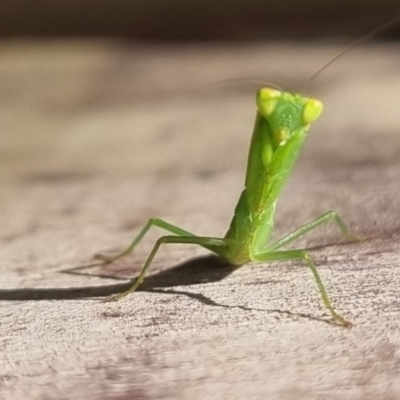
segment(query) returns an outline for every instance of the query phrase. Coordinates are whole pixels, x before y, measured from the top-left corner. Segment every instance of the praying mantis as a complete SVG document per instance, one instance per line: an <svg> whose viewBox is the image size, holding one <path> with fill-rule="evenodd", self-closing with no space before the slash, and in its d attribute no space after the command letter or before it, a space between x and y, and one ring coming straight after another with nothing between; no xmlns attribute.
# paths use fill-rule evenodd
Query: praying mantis
<svg viewBox="0 0 400 400"><path fill-rule="evenodd" d="M242 265L251 262L263 262L293 260L301 260L308 266L315 280L323 302L336 324L348 327L352 324L335 311L316 267L309 253L304 249L284 250L285 247L308 232L329 221L334 221L347 239L354 241L360 240L353 234L335 211L329 211L273 243L269 241L273 228L277 201L299 155L311 124L318 119L323 109L323 104L319 100L280 90L265 87L258 90L256 97L257 112L249 152L244 187L237 204L228 230L223 237L210 237L198 236L158 218L150 218L128 247L120 253L113 256L99 255L95 257L106 263L111 263L133 251L151 227L157 227L169 232L171 234L159 238L154 245L145 262L138 277L132 280L128 290L110 297L105 300L117 300L136 290L143 282L149 268L161 245L166 244L185 244L198 245L216 254L234 266Z"/></svg>
<svg viewBox="0 0 400 400"><path fill-rule="evenodd" d="M325 223L332 221L336 223L343 236L350 241L361 241L359 237L352 233L336 211L328 211L276 241L270 242L273 227L277 201L300 153L311 124L319 118L323 109L322 101L271 87L265 87L258 90L256 97L256 118L249 150L244 186L235 209L228 231L223 237L209 237L199 236L158 218L150 218L126 249L113 256L99 254L94 257L106 264L112 263L118 259L131 253L147 233L151 227L158 227L172 234L158 238L145 262L138 277L130 281L128 290L109 297L106 301L118 300L133 292L141 285L152 262L162 244L185 244L198 245L216 254L234 266L240 266L250 262L265 262L295 260L301 260L308 266L314 278L323 303L336 324L349 328L352 324L335 311L316 267L308 251L301 249L285 250L284 248L307 233ZM399 15L354 41L311 76L312 80L347 51L399 21Z"/></svg>

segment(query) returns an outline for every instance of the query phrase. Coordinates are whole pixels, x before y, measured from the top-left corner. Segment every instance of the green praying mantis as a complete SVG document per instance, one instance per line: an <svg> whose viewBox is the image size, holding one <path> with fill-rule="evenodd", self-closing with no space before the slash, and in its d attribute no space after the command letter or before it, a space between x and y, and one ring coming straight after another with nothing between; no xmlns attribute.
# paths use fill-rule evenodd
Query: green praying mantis
<svg viewBox="0 0 400 400"><path fill-rule="evenodd" d="M344 237L351 241L362 240L350 231L347 226L335 211L328 211L280 239L271 243L270 239L273 229L275 212L278 198L291 172L300 153L311 124L318 119L323 109L323 104L319 100L265 86L257 92L256 99L257 112L248 157L244 188L238 200L230 226L224 237L209 237L197 236L192 233L158 218L149 219L128 247L120 253L113 256L100 255L94 256L108 264L132 252L152 226L166 230L173 235L161 236L154 245L146 260L138 277L129 282L130 286L128 290L109 297L106 301L117 300L136 290L143 282L149 268L161 245L170 243L199 245L218 255L234 266L242 265L251 262L260 262L300 260L306 263L312 273L325 306L336 323L347 328L352 324L335 311L316 267L309 253L304 249L285 250L285 247L312 230L325 223L332 221L336 223ZM309 80L313 79L347 51L399 21L400 15L381 25L353 42L312 75Z"/></svg>
<svg viewBox="0 0 400 400"><path fill-rule="evenodd" d="M335 311L315 265L309 253L305 249L284 250L285 247L308 232L329 221L335 221L343 235L350 240L359 240L350 231L335 211L330 211L320 216L277 241L271 243L269 240L273 229L275 212L278 198L295 164L312 123L319 118L323 108L322 103L318 100L292 93L266 87L259 90L256 97L257 113L249 153L244 188L240 196L229 228L224 237L209 237L197 236L179 227L157 218L151 218L142 228L129 246L119 254L113 256L97 255L104 263L111 263L133 251L151 227L157 227L168 231L170 235L159 237L147 258L138 277L132 280L130 289L110 297L106 300L117 300L136 290L143 282L149 268L161 245L170 243L199 245L216 254L233 265L241 265L251 262L263 262L293 260L303 260L312 273L325 306L336 323L347 327L352 324Z"/></svg>

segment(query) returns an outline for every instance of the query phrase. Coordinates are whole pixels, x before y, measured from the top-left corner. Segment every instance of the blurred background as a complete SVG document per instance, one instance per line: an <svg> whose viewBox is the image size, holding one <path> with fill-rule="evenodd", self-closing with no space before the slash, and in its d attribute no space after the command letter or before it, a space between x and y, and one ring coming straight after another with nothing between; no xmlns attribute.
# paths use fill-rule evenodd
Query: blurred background
<svg viewBox="0 0 400 400"><path fill-rule="evenodd" d="M137 210L151 197L155 214L177 191L171 181L184 175L206 177L215 172L237 173L235 193L240 190L255 109L254 94L260 84L257 80L271 82L288 90L298 90L322 99L327 107L318 129L326 136L313 136L314 146L325 148L331 155L334 145L329 138L354 127L374 133L384 125L388 131L397 129L397 106L400 89L394 76L399 70L397 39L400 31L400 23L393 24L349 51L310 83L309 78L349 44L400 15L399 0L310 0L306 1L254 0L185 1L181 0L112 0L43 0L36 2L20 0L0 0L0 204L1 214L0 236L8 236L44 225L64 226L81 223L84 215L104 229L105 217L113 224L116 216L126 215L132 208L132 198L138 199ZM124 196L126 202L119 210L114 200L104 200L115 204L104 212L93 205L106 193L119 191L113 185L125 180L128 192ZM154 196L130 192L141 179L155 179ZM369 96L373 91L375 104L385 104L385 112L377 115L371 114ZM338 141L337 152L343 155L346 151ZM99 185L98 179L106 180L107 184ZM394 101L386 102L389 95Z"/></svg>
<svg viewBox="0 0 400 400"><path fill-rule="evenodd" d="M102 36L135 40L168 41L221 41L288 39L317 39L333 37L360 36L377 25L385 22L399 13L399 4L397 0L353 0L349 1L311 0L304 1L288 0L222 0L216 1L208 0L196 1L174 0L138 0L134 1L120 0L75 0L61 1L43 0L36 2L17 0L2 0L0 4L0 36L5 37L34 36L46 37L73 36ZM399 26L393 26L380 34L379 38L397 38L400 30Z"/></svg>

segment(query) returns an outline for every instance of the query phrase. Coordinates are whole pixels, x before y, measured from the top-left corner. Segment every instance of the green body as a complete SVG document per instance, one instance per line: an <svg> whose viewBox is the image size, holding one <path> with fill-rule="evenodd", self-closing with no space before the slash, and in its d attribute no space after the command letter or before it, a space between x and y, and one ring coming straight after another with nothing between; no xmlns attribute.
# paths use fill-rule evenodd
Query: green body
<svg viewBox="0 0 400 400"><path fill-rule="evenodd" d="M285 92L278 101L273 112L276 121L274 125L270 124L267 116L263 116L258 109L255 124L250 146L245 183L245 187L240 197L229 229L225 237L233 240L232 244L226 254L226 258L234 264L243 264L249 261L256 260L256 254L266 248L273 228L276 204L280 193L298 157L309 126L302 121L302 116L305 99ZM278 140L279 133L285 139Z"/></svg>
<svg viewBox="0 0 400 400"><path fill-rule="evenodd" d="M269 89L261 89L257 95L257 102L258 108L252 137L249 152L245 182L245 187L240 197L229 229L225 237L233 240L231 245L223 256L234 264L241 264L257 260L257 254L261 253L266 250L273 227L276 205L280 193L298 157L308 130L310 119L315 120L322 110L322 104L315 100L310 100L298 95L288 93L284 93ZM309 112L312 106L314 112Z"/></svg>
<svg viewBox="0 0 400 400"><path fill-rule="evenodd" d="M345 236L351 239L355 239L336 212L330 211L309 222L276 242L270 243L269 241L273 228L276 204L282 189L298 157L308 132L310 124L318 118L322 110L322 103L317 100L306 98L300 95L267 88L258 90L256 101L257 114L250 147L244 188L237 204L229 229L223 238L211 237L200 237L160 219L152 218L144 226L129 246L122 252L112 257L98 256L104 262L109 263L131 252L151 227L156 226L172 233L157 240L138 277L133 279L128 290L111 297L109 300L116 300L135 290L143 281L149 267L161 244L166 243L197 244L214 252L234 265L241 265L251 261L258 262L303 259L311 270L325 305L337 323L347 326L351 324L334 311L310 254L303 249L293 250L280 250L285 246L321 224L331 220L335 221Z"/></svg>

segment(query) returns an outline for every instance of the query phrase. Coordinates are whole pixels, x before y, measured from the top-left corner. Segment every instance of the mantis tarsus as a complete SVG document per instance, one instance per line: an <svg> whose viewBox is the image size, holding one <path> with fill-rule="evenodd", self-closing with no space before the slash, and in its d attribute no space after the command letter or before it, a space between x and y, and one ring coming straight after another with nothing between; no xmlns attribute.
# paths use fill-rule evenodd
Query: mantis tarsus
<svg viewBox="0 0 400 400"><path fill-rule="evenodd" d="M324 304L337 324L345 326L352 325L334 310L318 272L308 252L304 249L282 250L285 246L322 224L332 220L336 223L345 237L351 240L359 240L350 231L335 211L330 211L320 216L277 241L270 243L269 239L272 232L277 201L283 187L299 155L310 126L321 114L323 107L322 103L316 99L306 98L300 95L269 88L263 88L258 91L256 99L257 109L256 119L250 147L244 188L238 202L229 228L224 237L200 237L160 219L152 218L146 223L132 242L125 250L114 256L97 255L106 263L110 263L132 252L151 227L156 226L169 232L173 235L160 237L156 242L145 263L138 277L133 280L130 288L126 291L113 296L106 300L117 300L136 290L143 282L147 271L161 245L165 243L196 244L208 249L234 265L242 265L252 261L258 262L288 260L303 260L311 270Z"/></svg>

